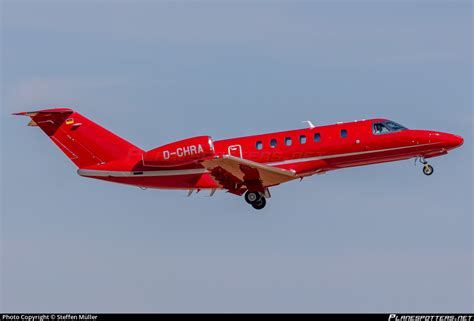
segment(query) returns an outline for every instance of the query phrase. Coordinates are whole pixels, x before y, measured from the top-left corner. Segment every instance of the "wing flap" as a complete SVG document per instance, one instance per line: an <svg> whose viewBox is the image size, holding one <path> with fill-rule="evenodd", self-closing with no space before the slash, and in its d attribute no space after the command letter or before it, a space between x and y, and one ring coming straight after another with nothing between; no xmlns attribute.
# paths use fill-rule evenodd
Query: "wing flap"
<svg viewBox="0 0 474 321"><path fill-rule="evenodd" d="M240 158L229 155L225 155L221 157L203 161L202 165L208 169L212 176L212 171L216 172L216 169L220 169L225 171L237 179L237 180L242 182L242 185L251 186L260 185L259 189L283 183L297 178L295 172L278 168L263 164Z"/></svg>

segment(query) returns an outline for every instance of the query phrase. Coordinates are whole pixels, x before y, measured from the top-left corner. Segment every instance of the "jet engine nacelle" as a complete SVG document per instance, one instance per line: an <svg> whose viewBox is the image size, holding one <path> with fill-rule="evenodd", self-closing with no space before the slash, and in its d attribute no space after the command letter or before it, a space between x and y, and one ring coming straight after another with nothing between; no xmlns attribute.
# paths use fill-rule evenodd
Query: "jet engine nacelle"
<svg viewBox="0 0 474 321"><path fill-rule="evenodd" d="M214 154L214 148L212 139L208 136L199 136L175 142L159 147L144 153L143 158L143 164L146 166L165 167L169 167L189 164L201 159L213 156Z"/></svg>

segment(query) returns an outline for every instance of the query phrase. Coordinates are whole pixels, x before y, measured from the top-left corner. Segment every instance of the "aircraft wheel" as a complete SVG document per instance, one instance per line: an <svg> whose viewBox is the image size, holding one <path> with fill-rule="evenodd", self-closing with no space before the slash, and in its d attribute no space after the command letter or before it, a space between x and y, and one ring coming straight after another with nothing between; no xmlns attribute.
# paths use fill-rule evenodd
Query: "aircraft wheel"
<svg viewBox="0 0 474 321"><path fill-rule="evenodd" d="M246 202L250 204L252 204L259 201L262 197L261 196L258 192L253 192L247 191L244 197Z"/></svg>
<svg viewBox="0 0 474 321"><path fill-rule="evenodd" d="M423 168L423 173L428 176L433 174L434 170L432 166L428 164L425 164Z"/></svg>
<svg viewBox="0 0 474 321"><path fill-rule="evenodd" d="M259 210L264 208L266 204L266 199L263 197L261 197L260 200L257 201L251 204L254 209L258 209Z"/></svg>

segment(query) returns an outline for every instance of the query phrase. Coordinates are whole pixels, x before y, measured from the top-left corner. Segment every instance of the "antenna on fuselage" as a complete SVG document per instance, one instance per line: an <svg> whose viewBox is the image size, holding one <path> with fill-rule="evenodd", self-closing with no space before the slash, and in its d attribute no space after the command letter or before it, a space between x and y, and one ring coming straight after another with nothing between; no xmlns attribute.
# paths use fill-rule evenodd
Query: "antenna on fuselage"
<svg viewBox="0 0 474 321"><path fill-rule="evenodd" d="M304 120L306 121L302 121L302 123L307 123L311 129L316 127L315 126L310 120Z"/></svg>

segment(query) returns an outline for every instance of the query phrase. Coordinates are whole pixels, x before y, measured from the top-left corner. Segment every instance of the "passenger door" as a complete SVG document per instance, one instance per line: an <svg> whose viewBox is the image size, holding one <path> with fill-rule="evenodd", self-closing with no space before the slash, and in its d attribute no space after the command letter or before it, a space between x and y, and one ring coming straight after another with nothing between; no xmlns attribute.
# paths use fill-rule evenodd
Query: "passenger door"
<svg viewBox="0 0 474 321"><path fill-rule="evenodd" d="M228 147L228 154L232 156L242 158L242 150L241 145L232 145Z"/></svg>

